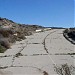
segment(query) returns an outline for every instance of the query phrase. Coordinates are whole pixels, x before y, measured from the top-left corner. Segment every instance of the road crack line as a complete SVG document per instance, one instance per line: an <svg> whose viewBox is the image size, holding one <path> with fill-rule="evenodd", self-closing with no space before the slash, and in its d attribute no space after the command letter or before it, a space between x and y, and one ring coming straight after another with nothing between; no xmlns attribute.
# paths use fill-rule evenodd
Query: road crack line
<svg viewBox="0 0 75 75"><path fill-rule="evenodd" d="M55 31L49 33L44 39L43 43L42 44L44 45L44 49L48 55L54 66L54 67L58 66L56 64L51 57L49 52L47 48L46 47L46 42L45 42L48 36L52 34L53 33L57 32L59 30L55 30Z"/></svg>

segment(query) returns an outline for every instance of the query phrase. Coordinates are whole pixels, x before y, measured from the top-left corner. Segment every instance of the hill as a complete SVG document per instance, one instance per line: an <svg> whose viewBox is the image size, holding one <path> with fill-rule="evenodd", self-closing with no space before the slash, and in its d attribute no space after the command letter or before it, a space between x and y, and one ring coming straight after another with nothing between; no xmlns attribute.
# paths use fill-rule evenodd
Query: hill
<svg viewBox="0 0 75 75"><path fill-rule="evenodd" d="M15 42L18 41L20 41L27 38L24 36L32 35L33 31L34 33L36 29L40 29L45 27L43 27L38 25L29 25L16 23L11 20L5 19L7 18L1 18L0 16L0 52L4 52L6 49L10 48L10 45Z"/></svg>

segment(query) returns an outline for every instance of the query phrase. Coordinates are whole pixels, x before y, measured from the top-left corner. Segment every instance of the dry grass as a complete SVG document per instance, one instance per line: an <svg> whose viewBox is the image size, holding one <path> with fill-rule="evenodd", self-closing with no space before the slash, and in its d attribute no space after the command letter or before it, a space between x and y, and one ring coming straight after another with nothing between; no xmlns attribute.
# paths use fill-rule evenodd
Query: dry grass
<svg viewBox="0 0 75 75"><path fill-rule="evenodd" d="M74 67L70 66L66 65L68 64L65 64L61 65L61 67L56 66L55 68L55 72L56 71L58 75L72 75L74 71Z"/></svg>
<svg viewBox="0 0 75 75"><path fill-rule="evenodd" d="M49 74L45 71L43 71L43 73L44 75L48 75Z"/></svg>

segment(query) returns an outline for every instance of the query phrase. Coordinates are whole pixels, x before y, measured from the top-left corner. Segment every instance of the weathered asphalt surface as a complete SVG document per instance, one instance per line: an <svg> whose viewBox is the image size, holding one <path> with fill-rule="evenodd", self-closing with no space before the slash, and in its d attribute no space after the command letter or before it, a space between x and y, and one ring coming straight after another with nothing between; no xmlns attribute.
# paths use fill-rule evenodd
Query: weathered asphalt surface
<svg viewBox="0 0 75 75"><path fill-rule="evenodd" d="M63 29L53 29L55 30L43 31L45 32L36 33L30 36L27 36L27 39L19 42L15 42L17 43L15 44L10 48L12 49L8 49L5 53L1 54L0 55L0 75L57 75L57 74L54 69L55 66L59 66L63 64L73 65L73 67L75 63L74 62L75 58L73 57L75 56L67 55L69 53L73 53L74 51L74 45L72 44L63 37Z"/></svg>

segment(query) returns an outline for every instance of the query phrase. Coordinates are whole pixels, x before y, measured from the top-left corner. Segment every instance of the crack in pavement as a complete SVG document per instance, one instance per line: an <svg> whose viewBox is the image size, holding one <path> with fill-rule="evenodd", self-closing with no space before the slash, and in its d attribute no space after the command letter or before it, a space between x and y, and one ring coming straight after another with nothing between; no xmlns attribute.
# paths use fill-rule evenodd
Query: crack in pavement
<svg viewBox="0 0 75 75"><path fill-rule="evenodd" d="M46 49L45 41L48 36L53 33L59 30L55 30L55 31L49 33L44 39L42 44L44 45L44 49L47 51L45 52L49 54L47 47Z"/></svg>
<svg viewBox="0 0 75 75"><path fill-rule="evenodd" d="M4 69L8 68L12 67L10 68L20 67L24 68L29 67L37 69L39 72L43 73L43 75L47 75L49 74L45 71L37 67L31 66L6 66L4 67L0 67L0 69ZM0 71L0 73L1 73L1 72Z"/></svg>
<svg viewBox="0 0 75 75"><path fill-rule="evenodd" d="M38 71L43 73L43 75L47 75L49 74L45 71L37 67L31 66L12 66L15 67L27 67L36 68Z"/></svg>
<svg viewBox="0 0 75 75"><path fill-rule="evenodd" d="M44 49L45 49L47 54L34 54L31 56L42 55L49 55L49 53L46 47L45 46L45 41L47 36L51 34L51 33L47 35L44 39L43 43L28 43L28 41L26 42L26 46L23 46L24 43L19 43L22 45L22 49L19 51L14 55L10 55L6 56L8 55L2 56L0 56L1 57L13 57L12 60L12 64L9 66L0 67L0 69L3 69L11 67L29 67L27 66L14 66L13 64L16 56L17 58L17 55L19 56L22 56L17 54L19 54L28 44L43 44L44 45ZM42 71L43 75L48 75L48 73L47 72L42 70L42 69L32 66L28 66L30 67L38 69L40 71ZM56 31L52 32L53 33ZM23 56L24 56L24 55L23 54ZM25 56L26 56L26 55L25 54Z"/></svg>
<svg viewBox="0 0 75 75"><path fill-rule="evenodd" d="M28 44L42 44L40 43L27 43L28 41L26 43L26 46L23 46L24 43L19 43L22 45L22 49L19 51L14 55L13 56L12 61L12 65L10 66L8 66L0 67L0 69L3 69L11 67L28 67L26 66L13 66L13 61L14 63L15 57L18 57L16 55L22 51ZM43 71L39 68L32 66L29 67L36 68L40 71L42 71L43 75L47 75L49 74L45 71ZM48 55L46 54L33 54L33 56L38 55ZM8 56L0 56L3 57L12 57L12 55ZM19 54L19 56L20 56L20 55ZM23 54L23 56L24 56L24 55Z"/></svg>
<svg viewBox="0 0 75 75"><path fill-rule="evenodd" d="M21 52L27 45L28 40L27 42L26 40L26 46L23 46L23 44L22 44L22 48L19 52L14 55L13 56L12 61L12 65L10 66L13 66L13 63L17 54Z"/></svg>
<svg viewBox="0 0 75 75"><path fill-rule="evenodd" d="M42 43L44 46L44 48L46 52L49 56L50 59L55 67L58 65L53 61L53 60L50 55L50 52L49 54L47 47L46 49L46 45L45 41L48 36L53 33L57 32L59 30L55 30L55 31L49 33L44 39L43 43Z"/></svg>
<svg viewBox="0 0 75 75"><path fill-rule="evenodd" d="M27 43L30 44L42 44L40 43Z"/></svg>
<svg viewBox="0 0 75 75"><path fill-rule="evenodd" d="M48 73L46 71L42 70L42 68L50 64L47 64L43 66L40 68L33 66L15 66L13 65L14 63L15 58L19 56L37 56L42 55L40 56L48 55L54 66L57 66L55 62L53 60L50 55L60 55L58 53L56 54L50 54L47 48L46 47L46 40L49 35L59 30L54 30L56 31L51 32L48 34L47 34L45 38L44 38L42 43L36 43L38 42L32 43L28 43L28 41L26 42L26 46L24 46L22 45L25 43L21 43L22 47L22 49L16 53L16 54L12 56L13 55L8 56L10 55L6 56L0 56L1 57L13 57L12 60L12 65L8 66L0 67L0 69L3 69L13 67L26 67L24 68L28 67L35 68L39 70L39 71L43 73L43 75L48 75ZM45 50L47 54L41 54L37 53L39 54L26 55L21 54L21 51L23 51L25 47L27 47L27 45L29 45L30 44L43 44L44 50ZM64 55L63 52L62 55ZM55 37L54 39L56 39Z"/></svg>

